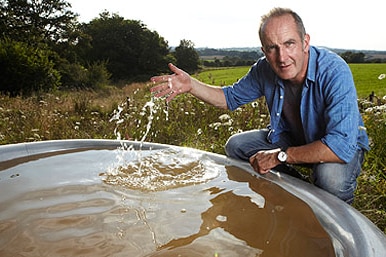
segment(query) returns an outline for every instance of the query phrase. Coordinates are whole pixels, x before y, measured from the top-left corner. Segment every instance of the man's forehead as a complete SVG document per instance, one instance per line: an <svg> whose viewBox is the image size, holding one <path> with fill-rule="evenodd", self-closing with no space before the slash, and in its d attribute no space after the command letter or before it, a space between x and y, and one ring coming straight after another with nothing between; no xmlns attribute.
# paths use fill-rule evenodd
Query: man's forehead
<svg viewBox="0 0 386 257"><path fill-rule="evenodd" d="M264 37L263 40L265 44L279 43L283 43L289 40L298 40L299 37L296 25L292 16L286 14L287 18L283 16L271 18L265 25L266 25L263 32Z"/></svg>
<svg viewBox="0 0 386 257"><path fill-rule="evenodd" d="M277 29L283 27L296 27L295 19L289 14L284 14L284 15L272 17L267 20L263 27L265 33L268 32L273 29Z"/></svg>

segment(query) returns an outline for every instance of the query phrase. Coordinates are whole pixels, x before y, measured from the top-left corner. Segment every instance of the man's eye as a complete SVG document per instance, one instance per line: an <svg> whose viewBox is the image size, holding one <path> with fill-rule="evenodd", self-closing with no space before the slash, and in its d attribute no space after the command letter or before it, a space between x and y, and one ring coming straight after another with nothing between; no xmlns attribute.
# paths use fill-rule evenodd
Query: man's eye
<svg viewBox="0 0 386 257"><path fill-rule="evenodd" d="M286 47L290 47L294 45L295 43L296 42L290 41L285 43Z"/></svg>
<svg viewBox="0 0 386 257"><path fill-rule="evenodd" d="M268 52L271 52L275 50L276 48L276 46L267 46L266 49Z"/></svg>

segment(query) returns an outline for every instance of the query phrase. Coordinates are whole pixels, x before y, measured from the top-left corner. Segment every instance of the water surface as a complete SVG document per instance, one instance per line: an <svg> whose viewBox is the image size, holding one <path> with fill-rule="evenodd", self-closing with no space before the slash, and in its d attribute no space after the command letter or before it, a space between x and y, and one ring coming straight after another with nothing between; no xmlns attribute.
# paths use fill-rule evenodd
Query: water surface
<svg viewBox="0 0 386 257"><path fill-rule="evenodd" d="M318 221L310 208L302 201L267 180L253 176L237 167L217 163L207 155L189 150L164 149L149 151L92 150L45 155L39 158L19 160L11 165L0 165L0 256L271 256L314 256L335 256L330 238Z"/></svg>

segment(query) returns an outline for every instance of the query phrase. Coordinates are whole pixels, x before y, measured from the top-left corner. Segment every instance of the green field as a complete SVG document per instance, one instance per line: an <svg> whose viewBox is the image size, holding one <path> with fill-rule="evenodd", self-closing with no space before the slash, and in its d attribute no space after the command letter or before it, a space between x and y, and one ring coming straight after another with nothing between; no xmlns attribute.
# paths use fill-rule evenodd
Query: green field
<svg viewBox="0 0 386 257"><path fill-rule="evenodd" d="M386 74L386 63L380 64L351 64L349 65L352 71L359 98L365 98L369 96L373 90L377 96L383 97L386 93L386 78L381 80L378 78L380 74ZM232 84L240 78L247 73L250 67L238 67L234 68L214 69L204 71L195 76L200 80L206 83L217 85L227 85Z"/></svg>
<svg viewBox="0 0 386 257"><path fill-rule="evenodd" d="M195 77L201 81L209 84L221 86L224 85L230 85L237 81L239 79L243 77L248 71L250 67L237 67L233 68L210 69L209 69L199 73Z"/></svg>
<svg viewBox="0 0 386 257"><path fill-rule="evenodd" d="M381 79L383 80L378 79L380 74L386 74L386 63L380 64L351 64L349 65L353 74L355 84L357 89L358 95L361 98L367 97L373 90L376 95L382 97L386 95L386 79Z"/></svg>

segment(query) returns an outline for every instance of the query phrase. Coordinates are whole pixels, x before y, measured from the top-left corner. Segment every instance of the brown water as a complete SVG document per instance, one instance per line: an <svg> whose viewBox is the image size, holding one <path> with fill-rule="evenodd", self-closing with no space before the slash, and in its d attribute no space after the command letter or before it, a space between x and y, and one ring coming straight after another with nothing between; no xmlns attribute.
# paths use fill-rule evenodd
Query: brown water
<svg viewBox="0 0 386 257"><path fill-rule="evenodd" d="M239 168L216 163L207 156L190 152L173 150L143 151L139 157L136 152L119 153L107 150L89 150L83 152L67 153L19 163L0 171L0 256L218 256L293 256L300 257L335 256L330 238L306 204L269 181L253 176Z"/></svg>

